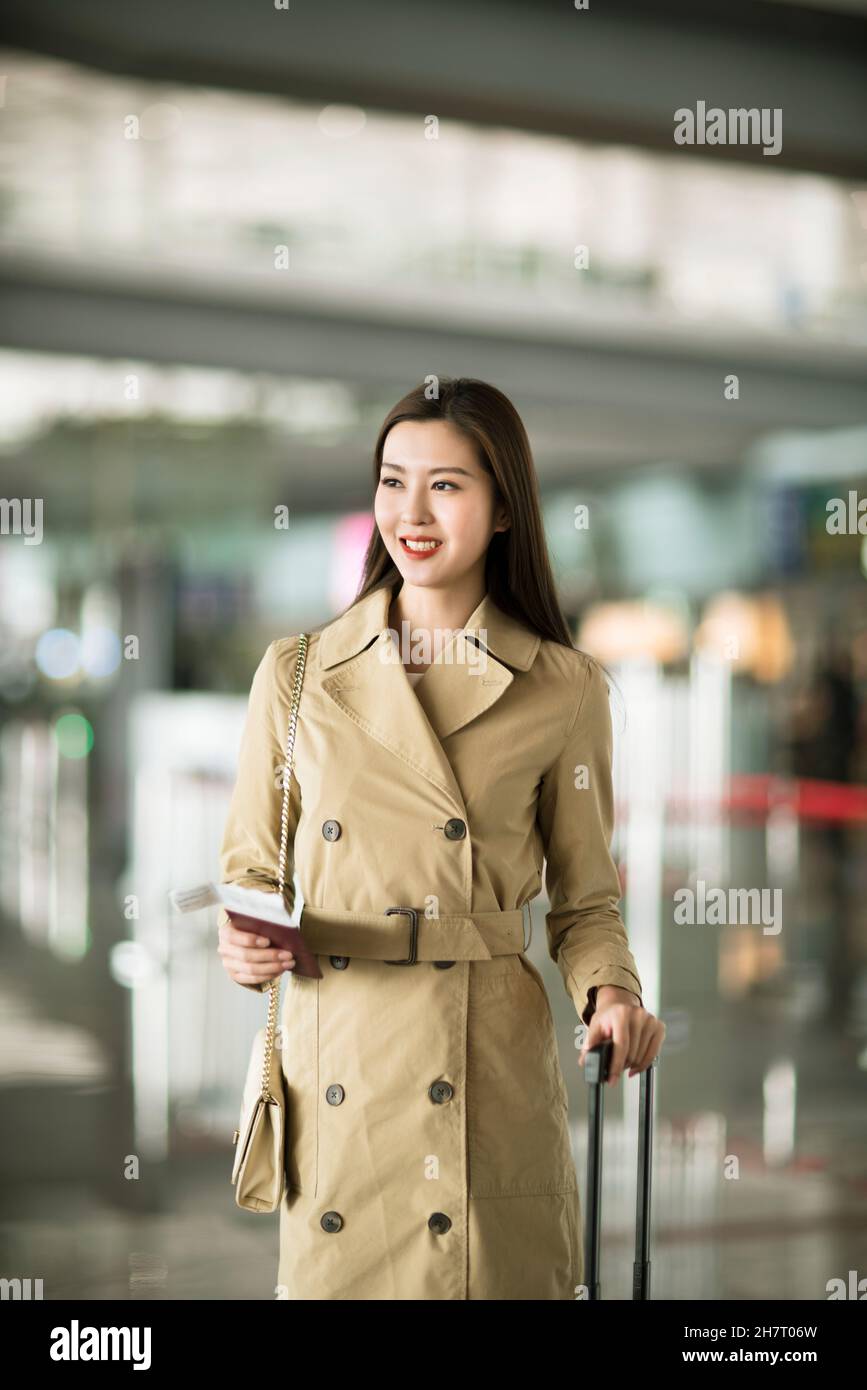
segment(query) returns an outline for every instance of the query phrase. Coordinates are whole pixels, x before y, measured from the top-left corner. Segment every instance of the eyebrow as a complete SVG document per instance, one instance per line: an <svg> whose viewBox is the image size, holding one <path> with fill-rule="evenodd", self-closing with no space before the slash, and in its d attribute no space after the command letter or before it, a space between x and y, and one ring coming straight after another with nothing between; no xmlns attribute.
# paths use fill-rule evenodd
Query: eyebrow
<svg viewBox="0 0 867 1390"><path fill-rule="evenodd" d="M429 476L440 473L454 473L473 478L476 476L468 470L455 466L449 467L437 467L429 470ZM380 468L389 468L403 473L407 472L404 466L399 464L383 461Z"/></svg>

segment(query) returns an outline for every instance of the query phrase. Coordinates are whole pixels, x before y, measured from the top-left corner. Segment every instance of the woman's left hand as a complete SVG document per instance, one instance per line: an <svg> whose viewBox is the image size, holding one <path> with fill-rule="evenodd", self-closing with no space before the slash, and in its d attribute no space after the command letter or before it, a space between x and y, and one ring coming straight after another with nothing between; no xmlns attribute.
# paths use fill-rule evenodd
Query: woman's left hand
<svg viewBox="0 0 867 1390"><path fill-rule="evenodd" d="M600 986L597 991L595 1011L586 1027L586 1033L579 1057L579 1064L583 1065L587 1050L610 1038L614 1044L610 1062L608 1082L613 1085L621 1078L624 1067L628 1067L630 1077L648 1068L660 1052L666 1033L666 1025L640 1005L629 991L612 986Z"/></svg>

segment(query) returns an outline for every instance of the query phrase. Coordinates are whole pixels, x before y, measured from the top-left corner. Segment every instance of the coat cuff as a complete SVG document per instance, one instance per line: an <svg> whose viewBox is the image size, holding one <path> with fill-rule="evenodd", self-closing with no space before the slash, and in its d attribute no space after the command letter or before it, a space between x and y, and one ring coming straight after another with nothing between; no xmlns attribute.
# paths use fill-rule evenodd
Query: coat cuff
<svg viewBox="0 0 867 1390"><path fill-rule="evenodd" d="M600 966L577 978L573 971L569 972L567 987L579 1017L585 1025L589 1024L595 1010L595 995L590 999L590 991L608 985L627 990L638 997L640 1006L644 1008L641 981L633 971L618 965Z"/></svg>

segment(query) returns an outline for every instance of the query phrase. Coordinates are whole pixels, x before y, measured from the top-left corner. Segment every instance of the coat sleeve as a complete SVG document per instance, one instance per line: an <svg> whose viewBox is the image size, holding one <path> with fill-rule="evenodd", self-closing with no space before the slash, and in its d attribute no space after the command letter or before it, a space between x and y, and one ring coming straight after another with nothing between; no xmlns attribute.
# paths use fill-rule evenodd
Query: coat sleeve
<svg viewBox="0 0 867 1390"><path fill-rule="evenodd" d="M641 1000L641 982L618 905L623 891L610 849L614 818L612 767L612 728L607 682L600 666L582 653L587 669L560 755L542 778L536 816L546 859L546 886L550 907L546 920L549 953L560 971L580 1018L588 1024L595 1008L595 989L607 984L631 991Z"/></svg>
<svg viewBox="0 0 867 1390"><path fill-rule="evenodd" d="M220 882L267 891L279 892L279 862L283 792L283 769L285 764L289 709L279 689L292 688L298 648L297 639L274 641L269 645L253 677L239 752L237 771L220 849ZM287 848L284 881L284 899L288 912L294 909L294 837L301 810L300 791L293 771L288 808ZM278 686L277 660L292 668ZM262 993L270 982L243 986ZM219 909L219 925L230 921L223 907Z"/></svg>

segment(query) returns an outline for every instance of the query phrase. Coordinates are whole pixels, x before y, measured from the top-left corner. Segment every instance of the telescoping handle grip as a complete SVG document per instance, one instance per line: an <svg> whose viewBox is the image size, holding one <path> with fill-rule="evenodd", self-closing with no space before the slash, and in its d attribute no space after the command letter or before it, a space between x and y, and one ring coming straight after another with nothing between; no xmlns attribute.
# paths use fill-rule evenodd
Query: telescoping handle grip
<svg viewBox="0 0 867 1390"><path fill-rule="evenodd" d="M588 1155L585 1224L585 1277L589 1300L601 1300L600 1261L601 1194L603 1143L604 1098L603 1086L609 1075L614 1042L607 1039L587 1051L584 1062L585 1079L588 1084ZM650 1300L650 1211L651 1199L653 1088L658 1056L640 1075L638 1166L635 1255L633 1267L633 1300Z"/></svg>

